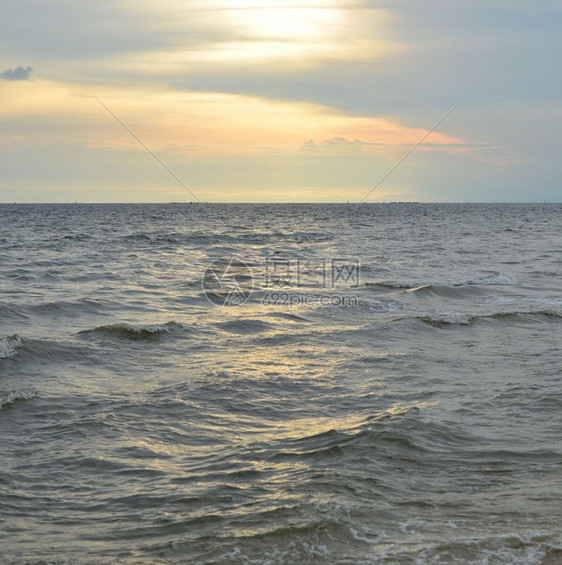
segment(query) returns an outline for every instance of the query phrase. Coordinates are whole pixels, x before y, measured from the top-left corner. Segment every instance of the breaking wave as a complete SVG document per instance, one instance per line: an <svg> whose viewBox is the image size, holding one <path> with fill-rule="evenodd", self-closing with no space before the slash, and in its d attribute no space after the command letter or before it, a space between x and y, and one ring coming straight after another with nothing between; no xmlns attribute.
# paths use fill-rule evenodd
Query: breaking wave
<svg viewBox="0 0 562 565"><path fill-rule="evenodd" d="M390 289L404 290L413 292L433 288L448 288L478 286L518 286L521 284L518 278L511 275L499 273L462 280L450 281L423 280L415 281L381 281L373 283L366 282L365 287L380 287Z"/></svg>
<svg viewBox="0 0 562 565"><path fill-rule="evenodd" d="M463 325L468 326L480 320L506 320L515 318L536 317L562 318L562 311L559 309L546 309L542 310L518 311L503 311L486 314L477 314L473 315L455 312L444 312L431 315L417 316L416 318L421 321L430 325L436 326L453 325Z"/></svg>
<svg viewBox="0 0 562 565"><path fill-rule="evenodd" d="M34 398L37 396L37 392L33 389L23 389L21 390L5 392L0 392L0 410L4 407L12 404L17 401L24 400L29 400Z"/></svg>
<svg viewBox="0 0 562 565"><path fill-rule="evenodd" d="M16 334L10 337L0 338L0 359L10 359L14 358L17 354L17 350L23 346L23 342L20 336Z"/></svg>
<svg viewBox="0 0 562 565"><path fill-rule="evenodd" d="M79 335L97 335L113 337L120 339L135 340L149 340L157 338L167 334L171 334L177 332L188 329L187 326L172 321L163 324L147 325L134 325L126 323L119 323L111 325L100 326L96 328L79 332Z"/></svg>

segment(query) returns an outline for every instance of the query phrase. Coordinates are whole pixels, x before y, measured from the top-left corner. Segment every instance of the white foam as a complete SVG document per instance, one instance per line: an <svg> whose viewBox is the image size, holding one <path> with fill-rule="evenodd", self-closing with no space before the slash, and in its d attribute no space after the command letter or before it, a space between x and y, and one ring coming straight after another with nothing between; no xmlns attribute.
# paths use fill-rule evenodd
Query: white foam
<svg viewBox="0 0 562 565"><path fill-rule="evenodd" d="M562 317L562 305L555 305L543 302L537 302L535 308L525 308L525 307L509 309L489 310L478 313L471 314L449 311L429 314L425 316L420 316L421 319L429 323L438 324L461 325L469 325L479 319L525 315L547 315L557 317Z"/></svg>
<svg viewBox="0 0 562 565"><path fill-rule="evenodd" d="M369 297L361 297L361 303L366 304L369 309L376 310L385 313L391 313L403 311L415 311L416 309L414 306L407 304L394 300L385 300L383 301Z"/></svg>
<svg viewBox="0 0 562 565"><path fill-rule="evenodd" d="M10 337L0 338L0 359L7 359L15 357L17 354L17 349L23 345L21 337L16 335Z"/></svg>
<svg viewBox="0 0 562 565"><path fill-rule="evenodd" d="M562 312L562 298L544 298L512 297L506 296L504 297L499 297L495 298L495 302L501 304L512 304L519 305L522 312L542 311L549 312L560 315Z"/></svg>
<svg viewBox="0 0 562 565"><path fill-rule="evenodd" d="M472 317L466 314L455 312L442 312L442 313L430 315L423 318L431 323L441 324L460 325L470 325Z"/></svg>
<svg viewBox="0 0 562 565"><path fill-rule="evenodd" d="M370 538L368 537L360 534L355 528L349 526L349 530L352 536L355 540L360 541L369 545L375 545L381 542L379 541L381 540Z"/></svg>
<svg viewBox="0 0 562 565"><path fill-rule="evenodd" d="M405 533L412 533L412 532L416 526L419 526L423 524L423 521L419 518L414 518L403 522L399 522L398 525L401 531Z"/></svg>
<svg viewBox="0 0 562 565"><path fill-rule="evenodd" d="M400 289L406 289L411 292L433 287L451 287L474 286L482 285L485 286L518 286L522 283L516 276L503 273L496 273L491 275L472 277L474 278L455 280L427 280L405 281L386 280L375 283L366 283L366 286L374 286L378 284L391 288Z"/></svg>
<svg viewBox="0 0 562 565"><path fill-rule="evenodd" d="M18 400L29 400L35 398L37 394L36 390L32 389L21 389L23 390L12 391L8 392L0 393L0 410L5 406L13 403Z"/></svg>
<svg viewBox="0 0 562 565"><path fill-rule="evenodd" d="M476 565L495 565L499 563L508 563L512 565L541 565L549 549L554 547L546 541L549 536L545 533L535 530L531 530L523 533L517 533L505 534L493 537L454 539L447 542L443 545L435 544L422 550L416 557L415 563L421 565L441 563ZM458 552L458 556L450 554ZM473 555L466 555L466 551Z"/></svg>

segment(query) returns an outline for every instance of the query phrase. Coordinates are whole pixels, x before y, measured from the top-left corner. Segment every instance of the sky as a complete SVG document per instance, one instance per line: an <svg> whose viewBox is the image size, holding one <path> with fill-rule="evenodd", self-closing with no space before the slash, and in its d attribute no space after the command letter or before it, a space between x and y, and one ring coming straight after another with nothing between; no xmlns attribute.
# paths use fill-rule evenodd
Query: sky
<svg viewBox="0 0 562 565"><path fill-rule="evenodd" d="M3 0L0 21L0 202L168 202L172 201L269 202L421 201L428 202L562 202L562 0L202 0L50 0ZM190 191L181 186L152 155L156 155Z"/></svg>

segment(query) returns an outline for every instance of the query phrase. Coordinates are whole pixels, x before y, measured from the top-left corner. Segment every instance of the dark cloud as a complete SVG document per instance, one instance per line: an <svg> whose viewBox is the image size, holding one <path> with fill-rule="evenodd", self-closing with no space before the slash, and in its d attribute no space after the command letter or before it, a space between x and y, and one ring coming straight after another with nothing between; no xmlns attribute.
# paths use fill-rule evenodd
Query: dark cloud
<svg viewBox="0 0 562 565"><path fill-rule="evenodd" d="M32 67L28 66L24 68L24 67L19 66L13 69L8 69L2 72L0 76L1 80L16 81L22 81L29 80L32 71Z"/></svg>

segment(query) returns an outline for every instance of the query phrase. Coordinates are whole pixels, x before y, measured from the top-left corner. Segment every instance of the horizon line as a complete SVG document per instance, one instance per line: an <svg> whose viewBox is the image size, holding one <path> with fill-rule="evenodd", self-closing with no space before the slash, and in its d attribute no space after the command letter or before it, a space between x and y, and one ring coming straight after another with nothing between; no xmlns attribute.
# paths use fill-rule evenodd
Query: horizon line
<svg viewBox="0 0 562 565"><path fill-rule="evenodd" d="M348 201L331 201L327 202L319 201L308 201L304 202L294 201L156 201L152 202L136 201L138 202L130 201L109 202L105 201L95 202L66 201L50 202L20 202L16 201L6 202L0 202L0 205L115 205L184 205L201 206L202 204L239 205L247 204L264 205L378 205L401 204L494 204L562 204L562 201L550 201L546 200L538 201L418 201L410 200L376 201L377 202L353 201Z"/></svg>

